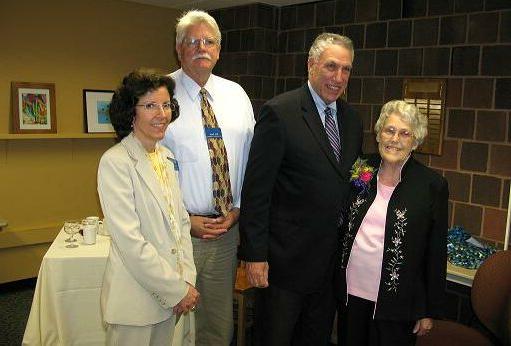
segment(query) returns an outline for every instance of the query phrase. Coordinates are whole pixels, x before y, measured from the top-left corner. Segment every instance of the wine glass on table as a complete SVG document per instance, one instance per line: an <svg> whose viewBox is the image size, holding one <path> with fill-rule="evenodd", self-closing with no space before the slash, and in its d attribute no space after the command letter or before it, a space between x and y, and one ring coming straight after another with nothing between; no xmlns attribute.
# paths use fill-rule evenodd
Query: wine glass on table
<svg viewBox="0 0 511 346"><path fill-rule="evenodd" d="M65 241L69 243L66 247L67 248L74 248L78 247L78 245L74 243L77 241L74 237L75 234L79 232L81 225L79 222L71 221L65 221L64 224L64 229L65 233L69 234L70 238L66 239Z"/></svg>

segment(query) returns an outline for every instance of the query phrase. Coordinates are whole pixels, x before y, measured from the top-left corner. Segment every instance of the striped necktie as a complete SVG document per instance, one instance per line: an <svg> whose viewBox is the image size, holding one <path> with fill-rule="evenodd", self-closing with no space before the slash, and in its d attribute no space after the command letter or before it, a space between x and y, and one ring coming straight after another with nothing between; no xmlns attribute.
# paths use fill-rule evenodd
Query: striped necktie
<svg viewBox="0 0 511 346"><path fill-rule="evenodd" d="M228 159L223 139L213 110L207 98L207 90L202 87L200 91L201 97L201 105L202 117L210 158L212 170L213 196L213 202L215 210L220 214L225 216L232 209L233 203L230 180Z"/></svg>
<svg viewBox="0 0 511 346"><path fill-rule="evenodd" d="M339 162L341 150L340 145L340 139L337 127L334 120L331 108L327 107L325 110L325 128L330 144L332 148L337 161Z"/></svg>

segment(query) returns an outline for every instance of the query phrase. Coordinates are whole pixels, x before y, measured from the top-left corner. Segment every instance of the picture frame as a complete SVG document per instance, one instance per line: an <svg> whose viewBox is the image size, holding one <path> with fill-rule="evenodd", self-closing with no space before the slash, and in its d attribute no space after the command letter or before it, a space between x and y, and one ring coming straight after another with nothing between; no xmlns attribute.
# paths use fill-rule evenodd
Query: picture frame
<svg viewBox="0 0 511 346"><path fill-rule="evenodd" d="M84 128L87 133L113 133L114 129L110 121L108 110L114 91L110 90L83 89L83 96L84 118Z"/></svg>
<svg viewBox="0 0 511 346"><path fill-rule="evenodd" d="M57 133L57 124L55 94L55 83L19 82L15 81L11 83L12 111L12 124L11 128L13 133L22 134Z"/></svg>

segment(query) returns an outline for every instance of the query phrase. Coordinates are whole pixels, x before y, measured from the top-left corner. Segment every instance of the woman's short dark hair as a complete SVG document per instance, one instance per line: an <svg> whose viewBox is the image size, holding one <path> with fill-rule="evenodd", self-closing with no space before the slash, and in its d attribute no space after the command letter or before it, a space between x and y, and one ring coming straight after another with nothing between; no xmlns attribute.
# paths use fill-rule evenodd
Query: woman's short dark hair
<svg viewBox="0 0 511 346"><path fill-rule="evenodd" d="M114 93L109 109L110 119L119 141L128 135L132 130L132 126L136 112L135 111L135 106L138 102L140 98L148 92L154 91L162 87L166 87L171 98L171 102L176 106L172 113L171 123L179 117L179 106L177 102L173 97L174 93L175 84L173 80L170 76L161 75L147 71L135 70L124 77L121 84Z"/></svg>

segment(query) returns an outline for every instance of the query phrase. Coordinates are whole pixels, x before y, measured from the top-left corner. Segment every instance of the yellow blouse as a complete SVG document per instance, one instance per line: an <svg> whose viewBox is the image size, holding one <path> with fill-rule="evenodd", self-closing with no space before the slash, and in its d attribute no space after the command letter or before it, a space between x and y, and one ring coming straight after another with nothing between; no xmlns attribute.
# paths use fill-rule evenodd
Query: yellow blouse
<svg viewBox="0 0 511 346"><path fill-rule="evenodd" d="M165 159L164 159L160 149L156 146L155 150L146 154L155 172L159 182L162 189L163 194L167 202L168 210L170 217L172 225L171 226L171 230L176 240L176 243L179 250L180 258L182 253L181 240L181 235L176 224L175 219L174 207L172 202L173 198L172 193L172 181L171 177L169 177ZM178 261L179 264L182 261Z"/></svg>

